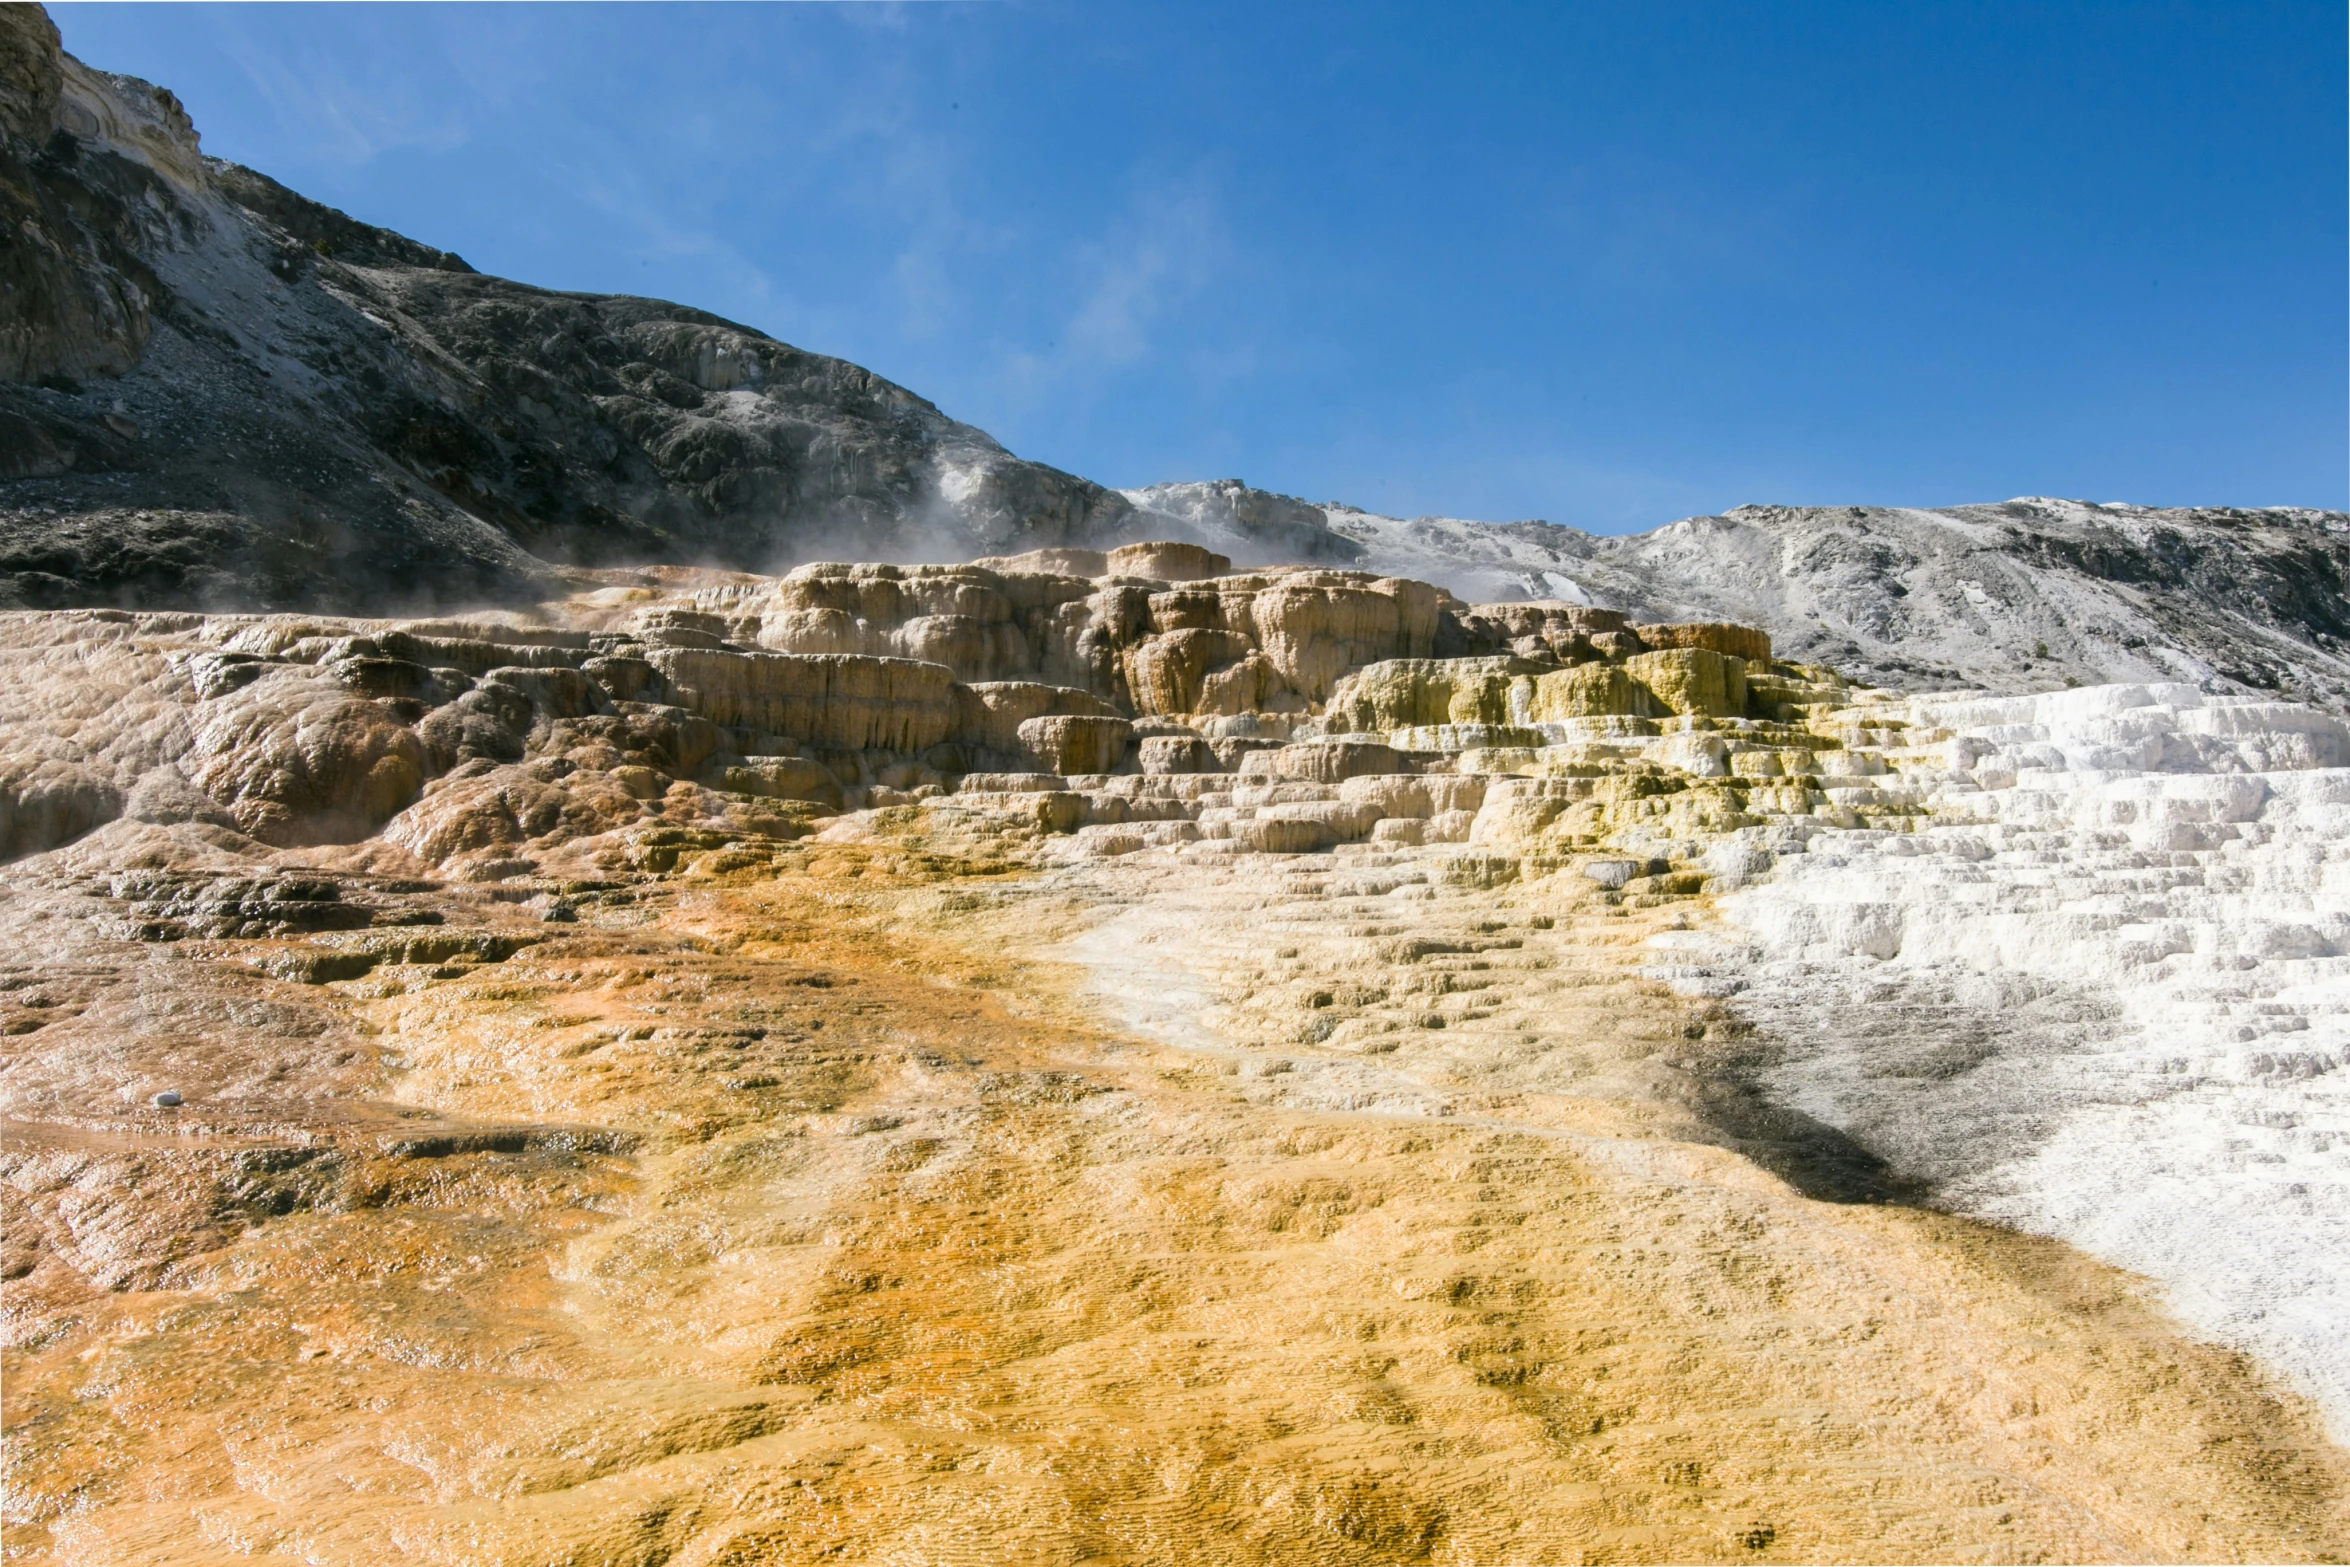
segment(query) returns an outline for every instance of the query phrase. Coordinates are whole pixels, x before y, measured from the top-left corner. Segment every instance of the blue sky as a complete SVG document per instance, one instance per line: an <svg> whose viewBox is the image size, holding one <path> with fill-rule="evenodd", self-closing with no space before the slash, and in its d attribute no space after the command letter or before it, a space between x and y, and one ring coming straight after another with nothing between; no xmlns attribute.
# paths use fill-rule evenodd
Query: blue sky
<svg viewBox="0 0 2350 1567"><path fill-rule="evenodd" d="M1215 476L1396 513L1549 520L1617 532L1745 502L1943 504L2041 493L2154 504L2346 505L2345 21L2339 4L2030 3L1646 4L54 6L68 48L93 65L159 80L186 100L210 150L500 274L555 288L645 293L690 303L876 369L1031 456L1115 485Z"/></svg>

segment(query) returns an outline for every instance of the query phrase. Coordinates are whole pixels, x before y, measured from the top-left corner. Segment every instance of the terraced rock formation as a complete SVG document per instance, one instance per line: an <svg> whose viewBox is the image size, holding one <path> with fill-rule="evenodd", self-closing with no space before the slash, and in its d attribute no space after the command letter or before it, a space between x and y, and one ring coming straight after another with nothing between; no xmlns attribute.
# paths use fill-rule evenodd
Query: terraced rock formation
<svg viewBox="0 0 2350 1567"><path fill-rule="evenodd" d="M169 92L72 61L37 7L0 16L0 1060L0 1557L30 1563L485 1563L2339 1560L2350 1551L2350 1105L2350 678L2344 517L2026 502L1949 510L1744 508L1625 540L1318 507L1230 482L1117 493L1027 462L872 374L676 305L529 290L205 156Z"/></svg>
<svg viewBox="0 0 2350 1567"><path fill-rule="evenodd" d="M2207 1047L2182 1076L2118 1047L2050 1070L2046 1026L2090 1015L2073 975L2041 973L2023 1005L2036 1034L1942 1060L1966 1010L1995 1025L2019 998L1968 990L1918 867L1974 866L2001 907L2076 858L2097 867L2083 897L2186 898L2151 945L2137 904L2095 927L2151 982L2290 1032L2247 986L2333 1028L2343 916L2330 817L2350 734L2315 710L2149 689L1940 706L1855 687L1732 623L1646 623L1568 603L1469 604L1425 583L1326 569L1239 571L1194 545L1146 544L943 567L813 564L776 579L702 570L607 571L564 598L454 621L72 610L0 616L0 737L11 862L0 1097L11 1548L29 1561L1198 1560L2320 1559L2350 1544L2350 1467L2328 1437L2341 1175L2331 1039ZM2120 1104L2269 1129L2167 1144L2153 1201L2060 1173L2141 1130ZM2192 1244L2205 1194L2286 1223L2283 1177L2319 1224L2248 1281L2236 1253ZM2096 924L2044 891L2017 905L2010 946ZM1969 844L2001 823L2102 835L2086 848ZM1942 1031L1875 1037L1939 983ZM2132 1202L2125 1249L2065 1206ZM2261 930L2210 897L2259 886Z"/></svg>
<svg viewBox="0 0 2350 1567"><path fill-rule="evenodd" d="M1181 538L1251 566L1309 564L1436 582L1469 599L1565 599L1653 622L1732 621L1768 629L1783 652L1878 685L2010 690L2155 679L2350 709L2350 517L2290 508L2168 510L2035 499L1953 508L1749 506L1616 539L1543 524L1388 518L1221 481L1118 491L1014 457L988 436L868 371L684 306L637 298L556 293L478 274L457 256L316 204L259 173L202 155L195 128L170 91L72 60L39 7L0 4L0 208L17 240L0 258L0 606L423 613L538 600L587 586L569 568L688 562L771 573L814 558L957 560L998 552Z"/></svg>
<svg viewBox="0 0 2350 1567"><path fill-rule="evenodd" d="M2214 693L2283 697L2350 713L2350 515L2302 508L2165 508L2032 497L1960 507L1750 505L1613 538L1539 522L1493 524L1446 518L1394 519L1340 504L1312 504L1226 481L1126 491L1147 523L1176 522L1187 536L1247 559L1309 560L1429 579L1470 597L1554 599L1612 607L1649 620L1727 620L1767 627L1783 651L1879 685L1918 690L1970 687L2022 694L2063 686L2153 680L2189 684Z"/></svg>

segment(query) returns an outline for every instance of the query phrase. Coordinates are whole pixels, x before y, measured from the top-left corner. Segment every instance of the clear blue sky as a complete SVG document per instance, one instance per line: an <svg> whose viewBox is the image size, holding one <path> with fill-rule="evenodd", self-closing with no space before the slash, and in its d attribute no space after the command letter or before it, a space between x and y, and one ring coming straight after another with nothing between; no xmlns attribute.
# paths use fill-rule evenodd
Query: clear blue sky
<svg viewBox="0 0 2350 1567"><path fill-rule="evenodd" d="M2156 504L2346 504L2344 11L2339 3L1993 3L1259 4L55 7L68 48L93 65L159 80L187 101L210 150L504 275L557 288L645 293L690 303L877 369L1030 456L1117 485L1217 476L1392 512L1545 519L1614 532L1745 502L1941 504L2039 493Z"/></svg>

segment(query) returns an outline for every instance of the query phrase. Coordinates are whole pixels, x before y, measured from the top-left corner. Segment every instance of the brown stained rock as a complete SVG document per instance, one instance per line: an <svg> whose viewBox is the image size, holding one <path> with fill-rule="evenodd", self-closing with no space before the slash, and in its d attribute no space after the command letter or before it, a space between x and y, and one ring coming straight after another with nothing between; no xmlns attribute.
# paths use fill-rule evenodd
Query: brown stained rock
<svg viewBox="0 0 2350 1567"><path fill-rule="evenodd" d="M774 799L804 801L838 809L843 798L838 780L820 764L804 758L756 756L724 768L719 785L730 791Z"/></svg>
<svg viewBox="0 0 2350 1567"><path fill-rule="evenodd" d="M896 656L943 665L965 678L1023 671L1032 662L1026 643L1015 628L971 615L922 615L907 620L890 635L888 651Z"/></svg>
<svg viewBox="0 0 2350 1567"><path fill-rule="evenodd" d="M1195 714L1232 716L1264 712L1285 712L1302 710L1305 705L1275 663L1262 652L1255 652L1224 666L1208 671L1201 680Z"/></svg>
<svg viewBox="0 0 2350 1567"><path fill-rule="evenodd" d="M1122 763L1133 736L1133 725L1123 718L1092 716L1047 716L1021 721L1017 731L1021 747L1043 770L1064 775L1111 773Z"/></svg>
<svg viewBox="0 0 2350 1567"><path fill-rule="evenodd" d="M1187 775L1225 771L1211 744L1198 735L1182 735L1152 735L1141 738L1137 743L1138 765L1145 775Z"/></svg>
<svg viewBox="0 0 2350 1567"><path fill-rule="evenodd" d="M13 858L63 845L120 814L122 797L110 782L87 767L59 760L11 760L0 762L0 858Z"/></svg>
<svg viewBox="0 0 2350 1567"><path fill-rule="evenodd" d="M880 652L867 628L850 610L833 607L781 608L769 611L761 621L760 644L774 651L805 655L836 655Z"/></svg>
<svg viewBox="0 0 2350 1567"><path fill-rule="evenodd" d="M979 682L957 689L956 739L1009 758L1023 755L1022 726L1031 720L1056 716L1109 718L1119 716L1115 707L1086 691L1031 682Z"/></svg>
<svg viewBox="0 0 2350 1567"><path fill-rule="evenodd" d="M1203 710L1203 697L1209 672L1226 669L1254 652L1247 637L1237 632L1203 627L1181 627L1147 637L1124 651L1127 688L1137 714L1183 715Z"/></svg>
<svg viewBox="0 0 2350 1567"><path fill-rule="evenodd" d="M372 833L414 799L423 781L427 754L418 736L373 702L323 690L312 681L284 680L258 684L218 703L196 728L185 764L194 783L225 808L249 837L281 847L352 841Z"/></svg>
<svg viewBox="0 0 2350 1567"><path fill-rule="evenodd" d="M1243 777L1292 780L1318 784L1336 784L1347 779L1371 775L1391 775L1403 770L1399 753L1383 743L1349 740L1292 745L1254 752L1245 757L1238 771Z"/></svg>
<svg viewBox="0 0 2350 1567"><path fill-rule="evenodd" d="M954 675L945 666L900 659L839 655L810 656L657 648L646 656L688 709L716 724L765 730L808 744L851 750L871 748L916 752L950 739L955 731Z"/></svg>
<svg viewBox="0 0 2350 1567"><path fill-rule="evenodd" d="M1047 833L1062 834L1072 832L1084 822L1088 808L1088 796L1052 786L1061 781L1049 775L1010 775L1018 787L960 789L949 802L955 811L976 811L1003 823ZM978 782L1003 783L1003 775L978 775Z"/></svg>
<svg viewBox="0 0 2350 1567"><path fill-rule="evenodd" d="M440 865L465 858L510 854L534 843L603 834L639 820L644 811L628 780L581 771L554 780L524 765L495 769L473 777L445 779L385 829L384 839L429 864Z"/></svg>

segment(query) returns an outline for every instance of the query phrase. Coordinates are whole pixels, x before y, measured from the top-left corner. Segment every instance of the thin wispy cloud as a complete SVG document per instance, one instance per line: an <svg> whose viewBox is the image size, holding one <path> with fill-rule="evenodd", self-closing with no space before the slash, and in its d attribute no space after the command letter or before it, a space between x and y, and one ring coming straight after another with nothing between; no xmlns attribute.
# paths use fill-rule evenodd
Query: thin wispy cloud
<svg viewBox="0 0 2350 1567"><path fill-rule="evenodd" d="M1750 500L2084 493L2156 501L2340 499L2342 466L2339 102L2316 9L1994 5L2000 27L1963 25L1947 7L1691 13L1651 7L1559 7L1458 14L1376 0L1345 8L1237 6L60 6L69 48L179 90L215 151L498 272L554 287L662 294L869 366L1032 456L1120 483L1211 474L1434 511L1629 525Z"/></svg>
<svg viewBox="0 0 2350 1567"><path fill-rule="evenodd" d="M1007 380L1032 394L1059 380L1091 378L1157 362L1166 325L1210 287L1231 259L1233 244L1211 179L1197 171L1137 191L1097 238L1077 246L1070 267L1074 297L1048 346L1017 351L1007 357Z"/></svg>
<svg viewBox="0 0 2350 1567"><path fill-rule="evenodd" d="M254 93L272 109L288 136L314 160L362 166L397 148L447 153L463 145L472 133L468 115L460 104L437 93L416 90L417 74L403 69L383 69L355 76L343 62L313 50L290 56L253 52L246 56L243 69Z"/></svg>
<svg viewBox="0 0 2350 1567"><path fill-rule="evenodd" d="M684 265L713 285L713 294L691 304L752 323L803 314L778 286L772 273L745 254L729 235L654 186L604 160L551 165L549 176L590 208L615 221L634 254L663 263L665 272Z"/></svg>

